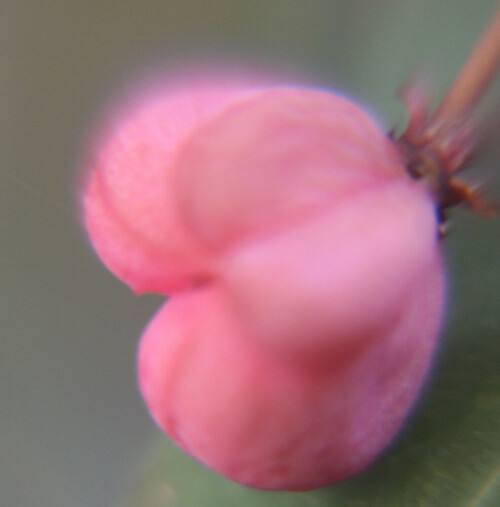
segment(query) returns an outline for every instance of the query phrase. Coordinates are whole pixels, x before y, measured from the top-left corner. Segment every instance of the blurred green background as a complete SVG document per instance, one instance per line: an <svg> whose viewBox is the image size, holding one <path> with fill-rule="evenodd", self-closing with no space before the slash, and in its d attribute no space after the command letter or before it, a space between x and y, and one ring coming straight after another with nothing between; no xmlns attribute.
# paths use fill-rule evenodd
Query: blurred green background
<svg viewBox="0 0 500 507"><path fill-rule="evenodd" d="M450 274L450 303L446 328L424 395L398 440L383 458L362 476L330 488L306 494L274 494L247 490L214 476L173 449L154 427L136 390L135 355L138 336L161 300L153 296L136 298L106 271L94 255L80 227L77 206L77 168L85 139L108 101L132 79L156 66L212 55L245 65L246 61L300 72L317 85L333 87L366 105L386 128L404 124L404 110L395 98L395 91L408 77L423 69L431 78L437 98L443 95L497 4L494 0L370 0L165 0L161 1L115 0L1 0L0 11L0 505L5 507L106 506L332 505L355 506L471 506L500 504L500 301L500 221L483 221L457 212L453 234L445 241ZM491 90L490 103L500 104L498 81ZM492 179L492 193L498 196L498 177ZM500 174L499 156L489 158Z"/></svg>

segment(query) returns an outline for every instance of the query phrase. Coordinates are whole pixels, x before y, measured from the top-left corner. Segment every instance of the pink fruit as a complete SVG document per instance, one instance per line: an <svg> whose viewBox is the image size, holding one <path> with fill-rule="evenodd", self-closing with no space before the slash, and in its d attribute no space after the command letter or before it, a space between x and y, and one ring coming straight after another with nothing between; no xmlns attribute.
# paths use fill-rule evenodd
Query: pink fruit
<svg viewBox="0 0 500 507"><path fill-rule="evenodd" d="M226 84L173 85L132 105L113 125L97 151L83 196L84 219L93 245L107 267L136 292L152 291L171 296L144 332L139 348L139 386L155 421L182 448L213 469L238 482L263 489L305 490L325 485L363 470L394 437L420 389L439 330L444 298L443 278L434 201L424 187L410 178L393 143L359 107L337 95L316 90L287 87L268 88L233 82Z"/></svg>

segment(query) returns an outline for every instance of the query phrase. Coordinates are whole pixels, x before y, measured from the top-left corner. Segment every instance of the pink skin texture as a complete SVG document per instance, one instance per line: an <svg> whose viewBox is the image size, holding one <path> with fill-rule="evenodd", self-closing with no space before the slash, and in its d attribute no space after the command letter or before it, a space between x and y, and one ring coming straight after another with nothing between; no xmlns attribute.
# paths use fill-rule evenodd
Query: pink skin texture
<svg viewBox="0 0 500 507"><path fill-rule="evenodd" d="M393 439L414 401L425 376L440 327L444 296L444 282L434 203L424 188L408 176L392 143L367 114L355 104L333 93L289 86L267 87L231 80L168 83L128 104L109 124L95 150L82 194L83 217L91 242L105 265L137 293L154 292L171 296L145 329L139 346L138 373L140 388L153 419L181 448L212 469L237 482L262 489L307 490L323 486L362 471Z"/></svg>

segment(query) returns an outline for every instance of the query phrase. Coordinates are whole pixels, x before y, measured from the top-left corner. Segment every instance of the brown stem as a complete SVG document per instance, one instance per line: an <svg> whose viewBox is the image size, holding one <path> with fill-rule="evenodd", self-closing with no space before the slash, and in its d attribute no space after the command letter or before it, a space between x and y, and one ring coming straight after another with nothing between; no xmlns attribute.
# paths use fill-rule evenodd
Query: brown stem
<svg viewBox="0 0 500 507"><path fill-rule="evenodd" d="M430 130L439 130L442 126L452 124L466 115L480 98L482 92L490 82L500 65L500 8L498 8L491 23L483 35L447 94L430 120L428 126Z"/></svg>

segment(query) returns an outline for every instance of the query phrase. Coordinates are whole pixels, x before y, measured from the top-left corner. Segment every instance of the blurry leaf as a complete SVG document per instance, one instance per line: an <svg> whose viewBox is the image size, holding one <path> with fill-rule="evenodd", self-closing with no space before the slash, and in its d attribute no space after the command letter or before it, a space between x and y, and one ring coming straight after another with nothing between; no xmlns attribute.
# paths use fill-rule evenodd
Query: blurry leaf
<svg viewBox="0 0 500 507"><path fill-rule="evenodd" d="M261 491L241 486L214 473L186 455L167 439L162 437L161 445L150 456L151 462L141 483L134 495L129 507L186 507L190 506L213 507L229 506L250 507L261 505L281 507L312 507L329 505L318 491L305 494L299 493L275 492Z"/></svg>

